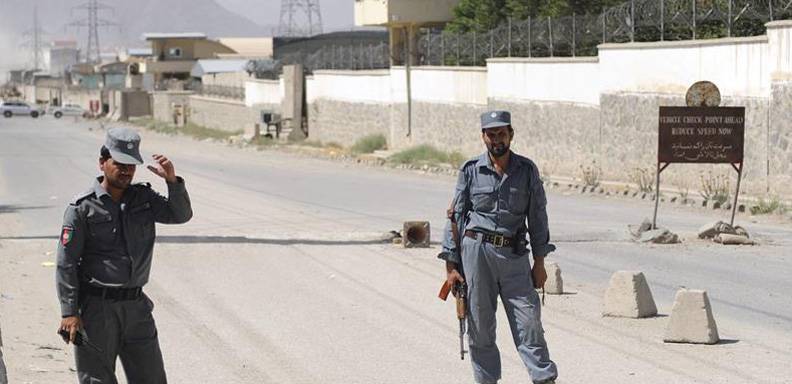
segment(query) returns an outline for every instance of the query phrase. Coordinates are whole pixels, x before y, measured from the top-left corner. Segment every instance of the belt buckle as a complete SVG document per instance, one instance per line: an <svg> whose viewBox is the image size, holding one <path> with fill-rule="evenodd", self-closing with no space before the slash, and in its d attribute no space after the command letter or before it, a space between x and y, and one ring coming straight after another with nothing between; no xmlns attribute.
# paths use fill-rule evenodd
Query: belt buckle
<svg viewBox="0 0 792 384"><path fill-rule="evenodd" d="M495 235L493 239L493 245L497 247L503 247L505 239L503 235Z"/></svg>

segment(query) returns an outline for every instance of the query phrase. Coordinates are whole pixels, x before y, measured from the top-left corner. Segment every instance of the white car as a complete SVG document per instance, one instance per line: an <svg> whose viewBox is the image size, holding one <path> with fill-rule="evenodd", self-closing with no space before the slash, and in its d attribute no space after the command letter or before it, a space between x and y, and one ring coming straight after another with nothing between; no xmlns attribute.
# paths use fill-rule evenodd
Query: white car
<svg viewBox="0 0 792 384"><path fill-rule="evenodd" d="M66 104L59 107L52 108L52 113L55 118L59 119L64 116L77 116L84 117L88 115L87 111L80 106L75 104Z"/></svg>
<svg viewBox="0 0 792 384"><path fill-rule="evenodd" d="M26 102L18 101L7 101L0 104L0 112L4 117L9 118L15 115L28 115L34 118L38 118L39 116L44 115L44 110L37 106L32 106Z"/></svg>

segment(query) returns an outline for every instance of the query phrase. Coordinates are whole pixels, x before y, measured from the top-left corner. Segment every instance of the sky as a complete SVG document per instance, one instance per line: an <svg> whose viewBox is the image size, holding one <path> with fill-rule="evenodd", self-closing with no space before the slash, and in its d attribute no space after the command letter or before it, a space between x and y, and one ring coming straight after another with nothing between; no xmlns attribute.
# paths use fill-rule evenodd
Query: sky
<svg viewBox="0 0 792 384"><path fill-rule="evenodd" d="M4 82L6 73L9 69L23 66L29 59L29 52L20 47L22 31L29 29L34 6L38 6L41 24L49 34L49 38L61 38L76 35L81 44L87 34L85 29L66 29L63 25L79 14L70 9L87 0L0 0L0 83ZM156 10L162 10L161 6L170 4L173 12L164 12L145 19L135 18L136 24L149 22L159 26L154 28L161 32L167 32L162 25L169 25L177 29L199 30L197 27L180 27L178 22L187 22L187 20L177 20L179 4L188 4L194 0L140 0L133 4L125 0L99 0L114 7L117 12L106 16L114 20L124 19L124 15L136 11L144 13ZM213 0L220 6L261 26L262 35L272 31L279 23L282 0ZM322 14L324 32L348 30L354 27L354 0L319 0ZM213 36L234 35L234 31L223 33L225 24L213 24L214 30L203 31ZM203 25L211 22L214 12L197 10L202 21L190 19ZM107 38L102 41L113 40L120 32L113 29L104 29L99 32ZM141 28L137 25L124 25L135 32L127 32L135 38ZM246 30L257 29L246 26Z"/></svg>
<svg viewBox="0 0 792 384"><path fill-rule="evenodd" d="M280 8L282 0L215 0L221 5L232 11L244 16L261 25L277 25L279 22ZM350 29L354 24L354 0L319 0L322 14L324 30L329 31L343 30Z"/></svg>

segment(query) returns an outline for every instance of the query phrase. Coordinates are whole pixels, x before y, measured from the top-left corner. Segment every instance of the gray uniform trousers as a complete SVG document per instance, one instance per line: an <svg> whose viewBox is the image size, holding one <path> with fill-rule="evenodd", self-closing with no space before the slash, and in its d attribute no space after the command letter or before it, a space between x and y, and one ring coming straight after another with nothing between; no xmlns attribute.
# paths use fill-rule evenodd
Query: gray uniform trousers
<svg viewBox="0 0 792 384"><path fill-rule="evenodd" d="M165 384L167 381L155 323L152 314L153 304L147 296L143 295L135 300L119 301L93 296L87 296L82 299L80 312L84 327L90 341L102 349L103 354L86 346L76 347L76 361L79 384L117 384L115 373L116 359L120 357L129 384Z"/></svg>
<svg viewBox="0 0 792 384"><path fill-rule="evenodd" d="M3 359L2 346L3 348L2 336L2 332L0 329L0 384L6 384L8 383L7 378L7 374L5 365Z"/></svg>
<svg viewBox="0 0 792 384"><path fill-rule="evenodd" d="M499 294L505 308L515 346L533 381L539 383L554 379L558 376L556 365L550 358L541 322L541 303L537 292L533 287L529 257L525 255L517 255L509 248L498 248L491 244L482 242L480 234L477 240L464 236L462 244L462 263L468 288L469 301L468 332L470 353L475 379L478 383L496 383L501 377L501 363L499 351L496 342L496 321L497 297Z"/></svg>

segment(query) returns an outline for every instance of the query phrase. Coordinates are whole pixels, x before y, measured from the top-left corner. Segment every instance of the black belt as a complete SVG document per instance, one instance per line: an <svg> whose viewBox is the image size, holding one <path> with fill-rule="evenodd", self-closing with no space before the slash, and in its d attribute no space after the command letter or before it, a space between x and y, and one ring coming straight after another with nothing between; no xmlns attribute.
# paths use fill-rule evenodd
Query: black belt
<svg viewBox="0 0 792 384"><path fill-rule="evenodd" d="M130 288L116 288L100 287L89 285L84 285L80 287L80 291L92 296L100 297L104 299L123 301L135 300L139 298L143 295L142 287Z"/></svg>
<svg viewBox="0 0 792 384"><path fill-rule="evenodd" d="M475 239L478 239L478 235L481 234L483 242L490 243L497 247L512 247L514 243L514 239L500 235L488 234L486 233L473 231L471 230L466 230L464 234L468 237Z"/></svg>

